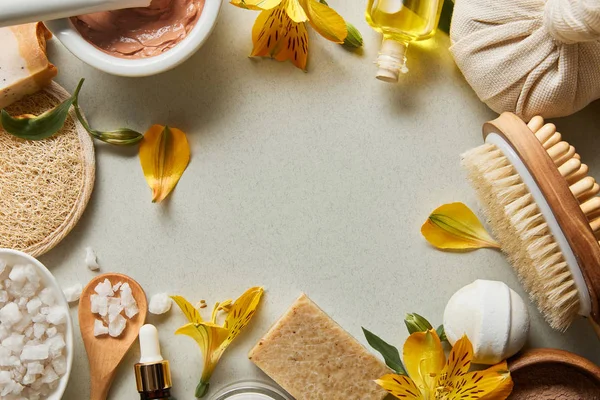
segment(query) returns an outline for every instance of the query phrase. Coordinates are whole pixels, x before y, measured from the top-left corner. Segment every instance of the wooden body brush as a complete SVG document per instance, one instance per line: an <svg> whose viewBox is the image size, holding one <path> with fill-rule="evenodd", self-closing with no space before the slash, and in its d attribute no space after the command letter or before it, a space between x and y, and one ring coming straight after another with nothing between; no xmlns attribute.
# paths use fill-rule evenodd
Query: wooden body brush
<svg viewBox="0 0 600 400"><path fill-rule="evenodd" d="M544 124L542 117L535 117L527 124L512 113L503 113L500 117L485 124L483 128L485 144L462 154L462 162L469 173L469 177L479 196L493 231L531 297L552 327L559 330L566 330L577 315L588 316L600 337L600 245L596 236L600 229L600 186L588 174L588 167L582 163L574 148L563 140L553 124Z"/></svg>

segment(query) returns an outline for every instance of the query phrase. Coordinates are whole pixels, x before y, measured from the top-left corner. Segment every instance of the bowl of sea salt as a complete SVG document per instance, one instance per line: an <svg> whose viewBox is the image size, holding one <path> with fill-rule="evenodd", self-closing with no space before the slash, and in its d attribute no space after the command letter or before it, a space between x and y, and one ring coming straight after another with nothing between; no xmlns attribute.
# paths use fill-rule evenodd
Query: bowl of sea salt
<svg viewBox="0 0 600 400"><path fill-rule="evenodd" d="M20 251L8 249L0 249L0 399L5 400L37 399L60 400L66 388L71 370L73 355L73 333L68 304L59 285L48 269L36 259Z"/></svg>

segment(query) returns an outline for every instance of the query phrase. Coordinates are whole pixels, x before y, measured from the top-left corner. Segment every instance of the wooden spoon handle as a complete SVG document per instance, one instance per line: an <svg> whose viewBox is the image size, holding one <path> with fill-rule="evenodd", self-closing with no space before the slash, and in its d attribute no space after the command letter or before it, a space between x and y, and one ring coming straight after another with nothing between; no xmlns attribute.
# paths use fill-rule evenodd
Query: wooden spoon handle
<svg viewBox="0 0 600 400"><path fill-rule="evenodd" d="M90 396L90 400L106 400L108 396L108 393L115 375L116 370L111 372L108 376L101 376L97 374L92 370L91 373L91 381Z"/></svg>

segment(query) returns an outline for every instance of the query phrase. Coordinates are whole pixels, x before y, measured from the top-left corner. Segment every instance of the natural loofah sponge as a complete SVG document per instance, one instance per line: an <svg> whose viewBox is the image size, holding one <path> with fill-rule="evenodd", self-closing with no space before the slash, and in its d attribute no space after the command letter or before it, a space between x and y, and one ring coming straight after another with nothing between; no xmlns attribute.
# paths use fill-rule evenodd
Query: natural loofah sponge
<svg viewBox="0 0 600 400"><path fill-rule="evenodd" d="M43 254L59 243L75 225L85 209L93 188L95 172L95 163L93 143L88 134L72 113L60 132L50 138L38 141L29 141L14 137L0 128L0 247L17 249L35 256ZM52 83L47 89L24 98L6 109L11 115L32 114L38 115L52 108L70 96L65 90L56 83Z"/></svg>

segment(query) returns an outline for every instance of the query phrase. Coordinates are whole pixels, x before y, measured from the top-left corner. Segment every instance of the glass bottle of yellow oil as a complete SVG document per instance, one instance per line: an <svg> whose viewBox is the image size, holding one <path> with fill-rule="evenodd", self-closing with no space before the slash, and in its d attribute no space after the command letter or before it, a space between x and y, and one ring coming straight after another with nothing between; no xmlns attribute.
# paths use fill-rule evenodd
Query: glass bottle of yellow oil
<svg viewBox="0 0 600 400"><path fill-rule="evenodd" d="M408 72L405 53L410 42L427 39L433 36L438 24L444 0L369 0L366 12L366 20L375 30L383 34L383 40L376 64L380 67L376 78L388 82L397 82L400 72L404 73Z"/></svg>

